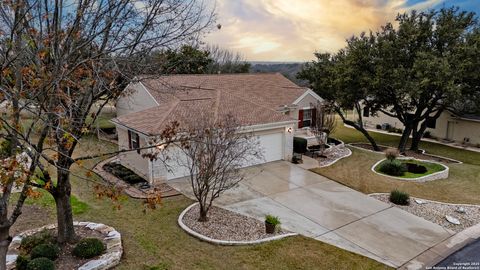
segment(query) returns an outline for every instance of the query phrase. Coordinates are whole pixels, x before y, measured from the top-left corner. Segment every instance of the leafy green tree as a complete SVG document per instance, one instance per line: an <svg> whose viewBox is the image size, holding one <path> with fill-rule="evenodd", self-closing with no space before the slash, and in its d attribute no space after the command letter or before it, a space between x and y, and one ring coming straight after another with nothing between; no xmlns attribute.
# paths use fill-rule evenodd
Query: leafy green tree
<svg viewBox="0 0 480 270"><path fill-rule="evenodd" d="M343 106L353 105L359 116L356 128L367 136L362 124L360 107L367 106L370 114L374 115L380 112L397 119L405 126L397 149L404 153L406 149L409 137L412 136L411 150L418 150L419 143L427 127L427 123L435 120L445 111L478 110L479 106L479 28L475 14L471 12L461 11L455 7L435 11L421 12L414 11L396 16L397 28L389 22L377 32L368 35L362 34L347 41L347 46L332 57L316 54L318 60L306 66L299 77L310 81L314 89L321 95Z"/></svg>
<svg viewBox="0 0 480 270"><path fill-rule="evenodd" d="M381 150L373 138L364 127L362 116L362 105L367 102L369 83L374 76L373 67L369 59L372 54L371 38L363 34L359 37L353 37L347 41L347 47L339 51L337 54L333 55L326 53L316 53L317 60L307 63L297 75L298 78L309 81L312 89L324 99L330 103L335 111L340 117L344 124L351 126L361 132L368 140L375 150ZM344 112L346 110L354 109L358 116L358 120L352 120L347 118Z"/></svg>
<svg viewBox="0 0 480 270"><path fill-rule="evenodd" d="M371 82L369 104L374 112L379 111L397 119L404 124L404 128L398 148L401 152L405 151L409 137L412 135L411 150L418 150L419 143L427 127L427 122L436 120L445 110L455 110L454 106L457 100L461 100L465 97L478 95L478 90L470 84L465 84L474 72L462 73L462 69L472 70L473 66L467 64L469 56L468 52L475 54L470 46L478 46L467 42L467 38L478 26L474 13L461 11L457 8L454 7L438 11L420 12L413 11L408 14L399 15L396 20L399 26L396 30L390 22L372 37L372 41L376 52L371 60L375 67L375 79Z"/></svg>
<svg viewBox="0 0 480 270"><path fill-rule="evenodd" d="M244 61L241 55L232 52L217 46L208 46L201 48L189 45L183 45L180 48L154 52L145 61L157 64L155 65L150 64L140 65L149 68L140 70L139 73L155 74L208 74L233 73L248 73L250 69L250 63Z"/></svg>
<svg viewBox="0 0 480 270"><path fill-rule="evenodd" d="M158 53L153 56L155 60L159 62L163 71L162 74L202 74L207 72L208 68L214 61L210 56L210 52L201 50L189 45L183 45L177 50L169 50L162 52Z"/></svg>

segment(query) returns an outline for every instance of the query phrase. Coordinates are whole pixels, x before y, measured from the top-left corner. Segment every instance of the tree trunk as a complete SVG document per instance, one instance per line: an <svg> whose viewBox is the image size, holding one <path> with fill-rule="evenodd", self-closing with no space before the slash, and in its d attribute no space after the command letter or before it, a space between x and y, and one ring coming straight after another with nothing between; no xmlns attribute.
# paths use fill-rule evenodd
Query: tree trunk
<svg viewBox="0 0 480 270"><path fill-rule="evenodd" d="M398 149L400 153L404 153L405 152L408 141L409 138L412 131L412 125L411 123L407 123L409 124L405 125L405 128L402 134L398 147Z"/></svg>
<svg viewBox="0 0 480 270"><path fill-rule="evenodd" d="M9 234L10 226L5 226L0 229L0 270L6 270L6 259L9 245L11 242L11 238Z"/></svg>
<svg viewBox="0 0 480 270"><path fill-rule="evenodd" d="M58 174L58 183L55 192L54 196L56 204L57 213L58 235L57 241L61 244L68 243L66 242L72 243L75 239L75 233L73 223L73 216L70 198L71 194L71 187L69 179L69 172L61 170Z"/></svg>
<svg viewBox="0 0 480 270"><path fill-rule="evenodd" d="M207 215L208 210L203 206L201 204L200 206L199 218L198 221L201 222L206 222L208 220Z"/></svg>
<svg viewBox="0 0 480 270"><path fill-rule="evenodd" d="M341 118L344 124L348 125L354 128L362 133L370 143L375 151L380 151L380 149L376 142L373 138L363 126L363 124L358 124L353 121L346 119L346 118L340 110L341 109L334 109Z"/></svg>
<svg viewBox="0 0 480 270"><path fill-rule="evenodd" d="M410 150L417 151L419 150L419 145L427 127L426 125L426 121L425 121L421 124L420 129L417 129L417 127L414 128L412 136L411 147L410 145Z"/></svg>
<svg viewBox="0 0 480 270"><path fill-rule="evenodd" d="M370 143L375 151L381 151L380 147L378 146L376 142L373 138L368 132L367 130L362 127L359 127L353 126L364 135Z"/></svg>

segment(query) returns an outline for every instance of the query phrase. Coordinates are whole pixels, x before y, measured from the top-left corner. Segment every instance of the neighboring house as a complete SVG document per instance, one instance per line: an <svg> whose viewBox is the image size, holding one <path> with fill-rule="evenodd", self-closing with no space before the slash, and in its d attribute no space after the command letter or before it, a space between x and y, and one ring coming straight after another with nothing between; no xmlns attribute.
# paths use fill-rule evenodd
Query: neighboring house
<svg viewBox="0 0 480 270"><path fill-rule="evenodd" d="M480 145L480 115L457 115L449 111L447 111L439 115L441 116L434 121L427 122L427 130L433 138L456 142L459 143L476 146ZM369 127L375 128L379 125L385 127L385 124L389 124L391 127L403 129L404 127L402 123L397 118L391 117L383 113L379 112L375 115L371 115L368 107L364 107L362 114L364 124Z"/></svg>
<svg viewBox="0 0 480 270"><path fill-rule="evenodd" d="M143 77L138 81L127 86L126 94L117 100L117 118L111 120L117 127L119 149L133 149L147 146L151 139L162 132L167 125L173 121L182 122L181 118L187 115L200 115L205 112L217 117L228 114L233 114L242 125L242 129L253 131L263 151L264 160L251 161L251 165L280 160L290 160L293 152L293 133L298 129L302 129L311 125L313 121L310 104L320 102L321 98L312 91L298 86L280 74L262 74L190 75L180 75L164 76L154 79ZM127 152L119 155L121 164L133 170L151 183L159 181L164 181L186 176L188 172L172 161L165 162L158 160L151 160L141 156L151 150L145 150Z"/></svg>

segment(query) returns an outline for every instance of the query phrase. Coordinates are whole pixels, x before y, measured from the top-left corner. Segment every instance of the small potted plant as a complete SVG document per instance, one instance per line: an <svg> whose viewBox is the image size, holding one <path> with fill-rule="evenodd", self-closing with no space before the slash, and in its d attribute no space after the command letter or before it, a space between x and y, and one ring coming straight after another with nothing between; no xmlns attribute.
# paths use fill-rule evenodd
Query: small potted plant
<svg viewBox="0 0 480 270"><path fill-rule="evenodd" d="M275 228L276 230L277 225L280 225L280 221L279 218L271 215L267 215L265 219L265 224L266 232L267 234L271 234L275 233Z"/></svg>

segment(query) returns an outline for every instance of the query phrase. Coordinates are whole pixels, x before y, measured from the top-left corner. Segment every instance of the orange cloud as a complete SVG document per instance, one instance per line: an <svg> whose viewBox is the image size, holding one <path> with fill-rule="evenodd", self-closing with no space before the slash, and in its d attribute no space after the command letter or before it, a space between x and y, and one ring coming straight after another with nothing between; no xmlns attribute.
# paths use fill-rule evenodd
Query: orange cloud
<svg viewBox="0 0 480 270"><path fill-rule="evenodd" d="M240 52L249 60L270 61L303 61L313 59L313 51L335 51L345 45L345 39L363 32L374 31L387 22L393 20L397 14L413 9L422 10L437 5L442 0L427 0L412 6L407 6L407 0L311 0L217 0L219 22L222 26L221 30L210 33L207 37L207 42L215 44Z"/></svg>

